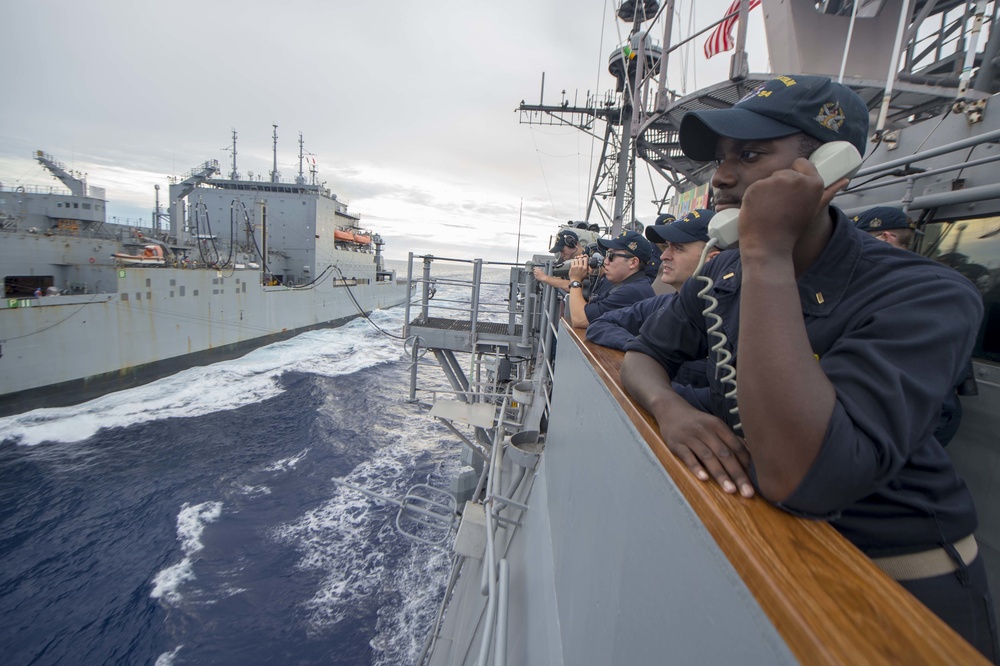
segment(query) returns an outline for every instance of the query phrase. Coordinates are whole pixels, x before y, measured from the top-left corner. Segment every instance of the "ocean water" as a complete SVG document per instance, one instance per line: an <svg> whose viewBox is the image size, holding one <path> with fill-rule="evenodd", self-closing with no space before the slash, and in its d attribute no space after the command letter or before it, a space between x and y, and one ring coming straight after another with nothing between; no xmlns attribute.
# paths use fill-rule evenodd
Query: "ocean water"
<svg viewBox="0 0 1000 666"><path fill-rule="evenodd" d="M4 664L402 664L415 662L438 609L450 565L450 551L408 541L393 528L397 508L331 482L333 476L391 497L401 498L411 485L423 482L444 489L460 466L458 440L417 406L408 403L408 361L400 341L382 335L361 318L341 328L312 332L255 351L236 360L185 371L159 381L68 408L40 410L0 420L0 649ZM403 324L403 308L373 313L374 322L397 334Z"/></svg>

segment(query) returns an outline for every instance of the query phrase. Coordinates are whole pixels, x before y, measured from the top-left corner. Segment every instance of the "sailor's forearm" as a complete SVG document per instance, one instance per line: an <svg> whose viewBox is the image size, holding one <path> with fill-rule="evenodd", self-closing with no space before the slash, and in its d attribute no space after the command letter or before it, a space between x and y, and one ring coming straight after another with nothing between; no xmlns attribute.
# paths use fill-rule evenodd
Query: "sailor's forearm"
<svg viewBox="0 0 1000 666"><path fill-rule="evenodd" d="M622 384L630 396L642 407L655 417L659 423L661 419L666 419L671 409L684 400L674 392L669 374L656 360L645 354L635 351L627 351L624 357L620 373Z"/></svg>
<svg viewBox="0 0 1000 666"><path fill-rule="evenodd" d="M587 317L585 309L587 302L584 298L581 288L570 288L568 297L571 322L574 328L586 328L590 323Z"/></svg>
<svg viewBox="0 0 1000 666"><path fill-rule="evenodd" d="M746 262L742 279L737 372L738 392L737 397L746 444L754 461L758 484L763 494L772 501L781 501L793 492L805 476L821 448L836 399L835 390L814 356L806 331L793 267L790 257L786 261Z"/></svg>

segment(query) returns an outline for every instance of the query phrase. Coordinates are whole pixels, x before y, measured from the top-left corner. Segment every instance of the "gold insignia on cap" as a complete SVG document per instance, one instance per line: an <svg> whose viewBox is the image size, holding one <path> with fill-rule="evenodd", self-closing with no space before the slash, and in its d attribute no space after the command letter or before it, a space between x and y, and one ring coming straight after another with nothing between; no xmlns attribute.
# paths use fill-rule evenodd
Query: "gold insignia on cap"
<svg viewBox="0 0 1000 666"><path fill-rule="evenodd" d="M736 103L737 105L741 103L759 95L766 90L766 83L760 85L753 89L745 95Z"/></svg>
<svg viewBox="0 0 1000 666"><path fill-rule="evenodd" d="M833 131L839 131L846 118L844 112L836 102L829 102L822 107L819 113L814 119L824 127Z"/></svg>
<svg viewBox="0 0 1000 666"><path fill-rule="evenodd" d="M796 81L792 78L787 76L779 76L776 80L784 83L787 88L791 86L796 85Z"/></svg>
<svg viewBox="0 0 1000 666"><path fill-rule="evenodd" d="M882 222L883 221L879 218L874 218L869 222L868 227L871 228L877 228L881 226Z"/></svg>
<svg viewBox="0 0 1000 666"><path fill-rule="evenodd" d="M630 250L635 251L637 247L637 242L630 242L632 243L627 244L627 246Z"/></svg>

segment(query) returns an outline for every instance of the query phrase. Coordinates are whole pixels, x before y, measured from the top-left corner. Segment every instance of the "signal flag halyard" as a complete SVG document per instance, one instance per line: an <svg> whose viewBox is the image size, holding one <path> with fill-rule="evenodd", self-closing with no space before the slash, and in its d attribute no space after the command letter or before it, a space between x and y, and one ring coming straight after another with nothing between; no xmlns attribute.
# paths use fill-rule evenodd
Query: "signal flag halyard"
<svg viewBox="0 0 1000 666"><path fill-rule="evenodd" d="M733 28L738 18L737 16L731 16L718 25L706 41L704 47L704 53L706 58L710 58L719 53L733 49L735 45L732 33ZM739 8L741 0L734 0L725 14L728 16L737 12ZM761 4L761 0L750 0L748 12Z"/></svg>

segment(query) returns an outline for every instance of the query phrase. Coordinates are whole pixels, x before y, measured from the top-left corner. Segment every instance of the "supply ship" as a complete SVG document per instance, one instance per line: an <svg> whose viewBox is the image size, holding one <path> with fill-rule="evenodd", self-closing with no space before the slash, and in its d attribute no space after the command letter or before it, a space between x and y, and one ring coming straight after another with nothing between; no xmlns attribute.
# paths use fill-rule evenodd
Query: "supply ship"
<svg viewBox="0 0 1000 666"><path fill-rule="evenodd" d="M268 180L241 177L236 167L236 132L233 136L231 173L221 178L218 161L207 161L169 184L168 212L161 211L158 186L150 228L107 221L105 192L40 150L33 157L66 188L0 187L0 265L5 297L0 305L0 415L76 403L162 377L193 366L237 357L255 348L316 328L337 326L373 310L403 304L409 290L383 262L383 239L370 229L311 172L310 183L303 174L304 148L299 139L299 177L283 183L277 169L277 132L274 128L274 167Z"/></svg>
<svg viewBox="0 0 1000 666"><path fill-rule="evenodd" d="M758 498L743 500L699 480L667 449L652 418L631 400L618 379L623 353L593 345L561 319L561 294L532 280L531 263L553 268L550 255L538 255L526 266L411 255L409 271L419 287L405 318L413 365L410 399L424 405L462 441L466 467L446 493L414 488L399 505L396 526L408 537L452 550L455 563L418 664L887 664L983 664L981 655L825 522L798 519ZM666 180L658 212L710 207L713 164L686 159L677 144L679 121L687 110L729 107L775 75L818 74L838 78L858 92L872 112L871 144L860 172L835 202L850 215L878 205L902 207L922 232L914 250L958 269L977 285L986 311L973 357L975 386L961 397L964 413L959 432L946 449L975 497L980 524L976 534L996 595L1000 586L1000 386L997 294L1000 277L1000 155L1000 80L995 69L1000 43L996 2L877 0L873 2L735 1L727 14L681 38L673 27L686 12L675 1L627 0L617 4L618 17L632 29L608 60L617 90L581 105L520 104L522 122L578 127L606 141L588 208L609 235L635 224L634 164L644 161ZM686 95L671 91L667 66L693 38L731 29L738 20L729 78ZM773 72L750 73L745 49L748 12L760 3ZM465 263L468 279L450 282L466 309L431 298L457 264ZM509 285L498 288L483 277L492 269L509 270Z"/></svg>

